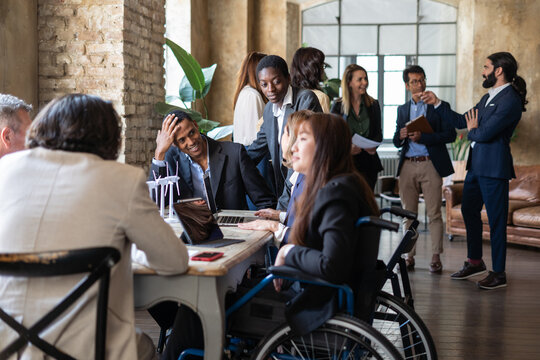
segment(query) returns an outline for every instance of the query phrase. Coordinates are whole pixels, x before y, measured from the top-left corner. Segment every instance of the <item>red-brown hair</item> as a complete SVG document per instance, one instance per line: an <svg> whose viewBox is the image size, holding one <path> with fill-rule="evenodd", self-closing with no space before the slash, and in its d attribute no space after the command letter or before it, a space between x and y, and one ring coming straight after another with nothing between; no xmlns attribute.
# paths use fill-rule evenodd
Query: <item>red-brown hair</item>
<svg viewBox="0 0 540 360"><path fill-rule="evenodd" d="M259 61L267 55L262 53L256 52L250 52L244 59L242 63L239 71L237 77L237 83L233 101L233 110L235 109L239 94L242 89L247 85L257 90L261 94L262 98L266 104L267 100L261 90L257 77L256 69Z"/></svg>

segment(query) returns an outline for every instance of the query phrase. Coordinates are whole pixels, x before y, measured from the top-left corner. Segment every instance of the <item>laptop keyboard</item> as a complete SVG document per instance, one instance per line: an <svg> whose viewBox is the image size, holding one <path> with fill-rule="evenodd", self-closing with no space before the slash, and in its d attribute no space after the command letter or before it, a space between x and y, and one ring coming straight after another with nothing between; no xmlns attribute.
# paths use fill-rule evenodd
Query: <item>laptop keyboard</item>
<svg viewBox="0 0 540 360"><path fill-rule="evenodd" d="M219 216L217 221L219 225L220 224L236 224L244 222L245 217L235 216Z"/></svg>

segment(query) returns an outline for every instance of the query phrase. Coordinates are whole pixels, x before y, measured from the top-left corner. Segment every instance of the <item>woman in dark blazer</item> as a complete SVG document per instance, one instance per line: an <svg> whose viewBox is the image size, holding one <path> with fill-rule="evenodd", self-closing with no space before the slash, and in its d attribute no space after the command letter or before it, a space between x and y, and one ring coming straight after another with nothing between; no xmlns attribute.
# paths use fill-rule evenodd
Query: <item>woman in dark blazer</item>
<svg viewBox="0 0 540 360"><path fill-rule="evenodd" d="M382 142L381 112L379 102L366 93L369 83L366 70L362 67L356 64L350 64L346 68L342 78L342 93L343 97L337 100L331 108L331 113L340 115L348 124L352 134L356 134L377 142ZM377 175L383 168L375 147L363 149L352 144L352 153L355 167L365 178L372 190L374 189L377 179Z"/></svg>
<svg viewBox="0 0 540 360"><path fill-rule="evenodd" d="M372 191L364 180L355 170L351 155L351 142L342 140L351 137L347 124L340 118L333 115L316 113L297 125L297 139L292 149L293 169L305 175L304 189L295 206L296 217L289 240L289 244L282 246L276 258L275 266L288 265L299 269L306 274L318 277L333 283L347 283L356 293L368 279L367 275L375 269L378 250L378 231L373 232L373 228L360 228L355 226L356 219L363 216L378 215L378 209ZM301 334L310 332L319 326L332 316L335 310L335 290L316 286L306 286L291 301L286 310L286 316L293 330ZM274 284L276 290L281 291L282 282L277 279ZM365 309L356 308L356 316Z"/></svg>

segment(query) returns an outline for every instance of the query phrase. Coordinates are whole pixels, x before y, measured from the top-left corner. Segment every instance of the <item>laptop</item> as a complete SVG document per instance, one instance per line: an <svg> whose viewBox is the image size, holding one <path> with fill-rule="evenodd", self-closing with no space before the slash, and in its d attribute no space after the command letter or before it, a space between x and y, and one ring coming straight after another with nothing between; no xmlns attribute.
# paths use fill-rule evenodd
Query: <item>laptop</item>
<svg viewBox="0 0 540 360"><path fill-rule="evenodd" d="M218 210L215 202L209 174L208 173L203 176L204 181L204 185L207 201L208 206L219 226L235 226L239 223L248 222L260 219L254 215L254 211L240 210Z"/></svg>
<svg viewBox="0 0 540 360"><path fill-rule="evenodd" d="M200 198L180 200L180 202L173 204L175 212L184 230L180 238L187 244L194 246L201 246L213 248L221 247L246 241L239 239L225 239L223 234L204 200Z"/></svg>

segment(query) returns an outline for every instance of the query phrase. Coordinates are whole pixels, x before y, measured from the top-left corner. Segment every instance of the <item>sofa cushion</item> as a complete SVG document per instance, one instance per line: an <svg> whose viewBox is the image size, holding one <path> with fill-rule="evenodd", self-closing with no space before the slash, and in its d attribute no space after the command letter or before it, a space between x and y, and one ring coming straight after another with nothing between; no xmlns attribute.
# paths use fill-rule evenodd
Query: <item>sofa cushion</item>
<svg viewBox="0 0 540 360"><path fill-rule="evenodd" d="M519 200L528 201L534 203L540 203L540 165L532 165L530 166L515 166L516 178L511 180L509 184L509 198L513 200Z"/></svg>
<svg viewBox="0 0 540 360"><path fill-rule="evenodd" d="M532 206L530 205L532 204L528 201L518 200L509 200L509 204L508 215L507 224L512 224L513 217L512 216L513 212L519 209L520 209ZM482 209L481 214L482 222L486 224L488 224L488 219L487 212L484 205Z"/></svg>
<svg viewBox="0 0 540 360"><path fill-rule="evenodd" d="M530 207L524 208L514 211L513 216L513 224L517 226L521 226L535 228L540 228L540 206Z"/></svg>

